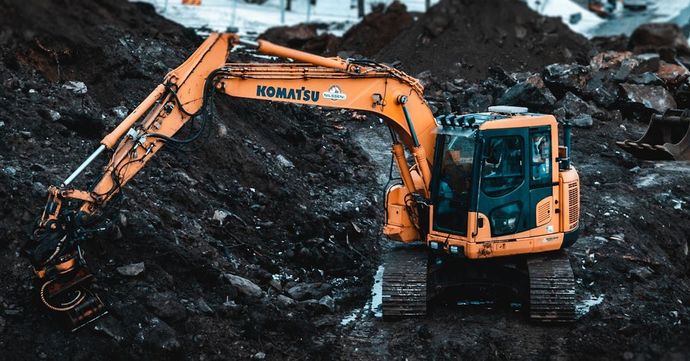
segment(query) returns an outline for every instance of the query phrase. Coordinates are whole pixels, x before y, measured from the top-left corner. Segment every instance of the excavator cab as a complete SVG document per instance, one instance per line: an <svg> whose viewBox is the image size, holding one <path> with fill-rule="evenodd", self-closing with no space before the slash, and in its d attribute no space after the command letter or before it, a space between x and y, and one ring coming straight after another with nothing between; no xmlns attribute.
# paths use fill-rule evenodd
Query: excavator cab
<svg viewBox="0 0 690 361"><path fill-rule="evenodd" d="M479 114L447 115L436 118L439 124L436 140L436 156L431 185L431 206L428 242L431 249L472 258L480 258L557 250L572 242L576 235L579 216L579 190L574 188L573 194L561 191L577 184L576 172L568 165L561 165L567 159L555 157L559 154L557 123L552 116L528 113L521 108L513 109L492 108L494 111Z"/></svg>

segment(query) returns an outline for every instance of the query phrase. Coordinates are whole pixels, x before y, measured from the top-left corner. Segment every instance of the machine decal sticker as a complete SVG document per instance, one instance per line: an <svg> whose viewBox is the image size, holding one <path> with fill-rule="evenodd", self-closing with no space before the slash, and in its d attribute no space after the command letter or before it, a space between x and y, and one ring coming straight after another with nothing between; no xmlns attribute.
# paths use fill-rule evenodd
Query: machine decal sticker
<svg viewBox="0 0 690 361"><path fill-rule="evenodd" d="M286 99L309 102L317 102L320 96L320 92L304 88L306 87L296 88L275 87L271 86L257 85L256 94L257 97L263 97L281 99Z"/></svg>
<svg viewBox="0 0 690 361"><path fill-rule="evenodd" d="M323 98L335 101L346 100L347 96L337 85L333 85L327 91L323 93Z"/></svg>

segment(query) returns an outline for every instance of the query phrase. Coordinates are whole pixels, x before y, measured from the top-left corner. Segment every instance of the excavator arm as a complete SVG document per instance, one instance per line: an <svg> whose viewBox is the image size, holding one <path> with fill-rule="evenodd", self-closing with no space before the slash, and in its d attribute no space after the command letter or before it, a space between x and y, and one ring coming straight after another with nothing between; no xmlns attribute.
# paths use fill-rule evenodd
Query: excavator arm
<svg viewBox="0 0 690 361"><path fill-rule="evenodd" d="M383 233L396 240L410 242L421 238L420 226L413 214L416 200L429 198L432 159L427 156L427 150L433 154L436 123L430 110L423 98L423 88L417 80L394 68L369 61L348 61L338 58L327 58L290 49L264 41L254 42L241 40L238 35L214 33L181 65L166 76L164 80L129 116L101 141L100 146L59 186L50 186L47 204L35 230L34 238L25 249L37 275L41 299L48 309L67 315L73 327L78 328L105 313L104 305L89 286L94 279L86 267L80 243L107 220L105 210L120 196L120 191L166 143L188 143L196 139L200 131L185 139L175 138L179 131L198 116L203 118L213 94L219 92L235 97L365 111L378 114L395 134L392 150L404 184L392 187L387 197L387 223ZM236 45L252 47L263 54L292 59L289 63L226 63L228 52ZM89 190L72 188L72 183L100 154L110 150L111 156L100 177ZM413 157L415 163L411 167L406 160L403 144Z"/></svg>

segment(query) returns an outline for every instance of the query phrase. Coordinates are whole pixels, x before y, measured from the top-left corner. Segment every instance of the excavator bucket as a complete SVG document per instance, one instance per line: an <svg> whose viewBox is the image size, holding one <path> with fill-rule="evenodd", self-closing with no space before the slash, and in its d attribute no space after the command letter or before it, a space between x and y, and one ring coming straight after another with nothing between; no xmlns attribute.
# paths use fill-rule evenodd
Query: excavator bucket
<svg viewBox="0 0 690 361"><path fill-rule="evenodd" d="M653 115L646 133L637 141L626 140L621 142L616 142L617 145L637 158L645 160L690 160L690 110L684 110L672 109L667 111L662 115Z"/></svg>

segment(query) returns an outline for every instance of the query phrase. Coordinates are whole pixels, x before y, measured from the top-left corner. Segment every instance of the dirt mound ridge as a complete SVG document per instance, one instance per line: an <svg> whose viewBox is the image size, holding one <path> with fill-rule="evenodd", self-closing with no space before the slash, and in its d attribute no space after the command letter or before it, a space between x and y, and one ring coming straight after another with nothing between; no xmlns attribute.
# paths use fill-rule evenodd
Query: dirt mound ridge
<svg viewBox="0 0 690 361"><path fill-rule="evenodd" d="M573 32L557 18L544 17L531 10L524 2L513 0L444 0L434 6L413 25L377 54L376 60L391 62L398 60L402 62L402 69L414 75L429 69L435 76L443 78L455 78L460 77L470 80L483 79L491 66L498 66L510 71L537 70L553 62L585 62L591 46L585 38Z"/></svg>
<svg viewBox="0 0 690 361"><path fill-rule="evenodd" d="M247 359L263 352L269 359L327 358L339 349L333 340L340 313L361 305L369 295L368 282L377 252L379 208L375 201L379 193L368 158L335 116L327 112L300 107L215 97L215 115L207 134L189 148L167 147L126 187L114 218L117 228L82 245L111 314L72 335L44 312L35 296L29 263L17 256L45 202L47 186L58 183L98 146L99 139L150 93L168 71L183 62L202 40L188 30L155 14L151 6L115 0L63 0L36 2L0 1L0 140L0 263L6 271L0 283L0 347L6 360L55 358L70 359ZM116 268L143 261L145 269L137 278L120 274ZM86 187L100 172L100 164L93 165L74 186ZM241 287L252 283L262 290L260 296ZM309 291L306 299L294 290ZM249 280L234 285L237 276Z"/></svg>

